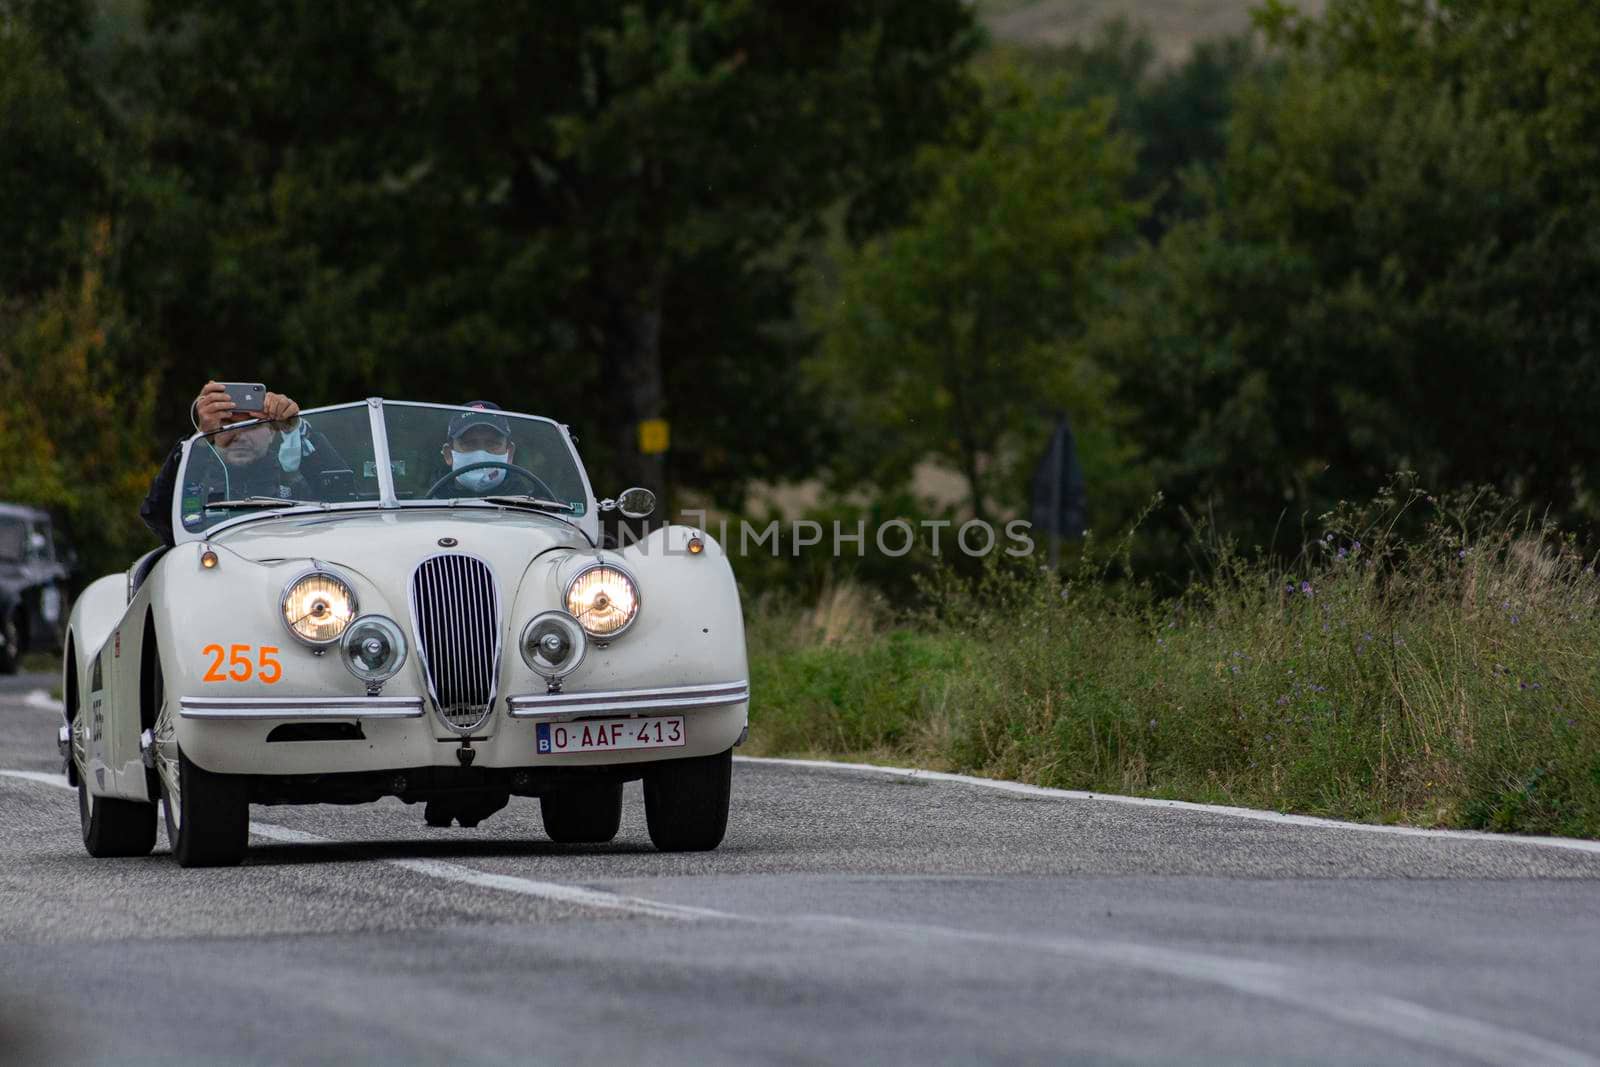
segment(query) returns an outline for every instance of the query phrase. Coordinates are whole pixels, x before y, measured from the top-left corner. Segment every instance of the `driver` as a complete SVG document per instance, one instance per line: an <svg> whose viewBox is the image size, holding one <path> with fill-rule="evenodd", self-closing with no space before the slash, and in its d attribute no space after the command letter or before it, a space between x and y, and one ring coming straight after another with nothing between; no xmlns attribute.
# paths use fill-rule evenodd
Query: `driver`
<svg viewBox="0 0 1600 1067"><path fill-rule="evenodd" d="M498 405L487 401L470 401L462 406L470 410L459 412L450 420L441 453L446 472L462 471L451 480L454 484L447 495L481 496L499 492L507 477L509 467L514 464L515 444L511 437L510 425ZM484 464L500 464L500 466L478 466Z"/></svg>

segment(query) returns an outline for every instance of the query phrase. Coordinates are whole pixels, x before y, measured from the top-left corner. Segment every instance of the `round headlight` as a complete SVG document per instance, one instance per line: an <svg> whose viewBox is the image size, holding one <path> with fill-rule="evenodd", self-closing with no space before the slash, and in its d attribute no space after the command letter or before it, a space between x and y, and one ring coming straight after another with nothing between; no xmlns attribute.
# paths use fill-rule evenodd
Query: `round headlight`
<svg viewBox="0 0 1600 1067"><path fill-rule="evenodd" d="M619 567L611 564L594 564L581 571L568 585L565 597L567 611L578 621L585 632L596 638L611 638L620 635L634 620L639 610L639 596L633 579Z"/></svg>
<svg viewBox="0 0 1600 1067"><path fill-rule="evenodd" d="M548 678L559 678L574 671L584 658L587 644L582 628L574 617L562 611L547 611L533 618L525 627L521 635L520 646L525 663L540 676Z"/></svg>
<svg viewBox="0 0 1600 1067"><path fill-rule="evenodd" d="M314 571L295 580L284 591L281 605L285 625L297 640L316 646L331 644L343 635L356 613L357 605L353 592L343 580L328 572Z"/></svg>
<svg viewBox="0 0 1600 1067"><path fill-rule="evenodd" d="M359 679L368 683L380 683L394 676L403 666L407 653L407 646L403 632L393 620L379 615L368 615L357 619L345 630L341 643L342 657L346 667Z"/></svg>

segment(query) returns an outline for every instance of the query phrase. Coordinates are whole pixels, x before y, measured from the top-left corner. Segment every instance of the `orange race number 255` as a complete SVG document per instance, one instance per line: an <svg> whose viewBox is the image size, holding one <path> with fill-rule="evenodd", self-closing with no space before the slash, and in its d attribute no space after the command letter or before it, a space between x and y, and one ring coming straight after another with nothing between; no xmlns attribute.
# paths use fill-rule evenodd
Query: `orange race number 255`
<svg viewBox="0 0 1600 1067"><path fill-rule="evenodd" d="M282 668L277 656L280 648L272 646L254 646L247 644L230 644L225 651L221 644L211 644L202 648L202 655L213 658L203 678L204 682L247 682L253 677L268 685L278 682L282 676Z"/></svg>

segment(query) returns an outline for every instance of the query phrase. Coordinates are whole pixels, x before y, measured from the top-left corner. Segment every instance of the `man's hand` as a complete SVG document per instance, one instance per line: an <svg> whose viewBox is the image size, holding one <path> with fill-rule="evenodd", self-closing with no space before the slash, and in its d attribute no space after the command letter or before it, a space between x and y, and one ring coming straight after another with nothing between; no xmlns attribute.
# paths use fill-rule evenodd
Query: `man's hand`
<svg viewBox="0 0 1600 1067"><path fill-rule="evenodd" d="M208 433L220 428L236 416L254 418L258 416L269 421L286 424L284 428L292 428L299 411L299 404L283 394L265 393L261 412L237 412L223 385L215 381L208 381L201 391L195 403L196 423L201 432Z"/></svg>
<svg viewBox="0 0 1600 1067"><path fill-rule="evenodd" d="M234 410L234 405L223 385L215 381L208 381L201 391L195 403L196 424L201 432L208 433L219 429Z"/></svg>
<svg viewBox="0 0 1600 1067"><path fill-rule="evenodd" d="M264 397L262 417L270 421L282 424L281 428L287 430L293 428L300 409L297 402L282 394L267 392Z"/></svg>

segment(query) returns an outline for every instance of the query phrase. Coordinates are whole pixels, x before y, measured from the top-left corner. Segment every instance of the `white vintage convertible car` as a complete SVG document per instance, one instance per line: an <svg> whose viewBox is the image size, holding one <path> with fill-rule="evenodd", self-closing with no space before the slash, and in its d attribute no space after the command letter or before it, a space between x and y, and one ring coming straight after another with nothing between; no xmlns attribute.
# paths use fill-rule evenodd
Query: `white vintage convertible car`
<svg viewBox="0 0 1600 1067"><path fill-rule="evenodd" d="M184 866L237 864L246 854L250 805L372 802L388 795L423 804L428 825L473 827L517 796L538 796L545 832L558 843L605 842L618 833L625 781L642 778L649 835L660 850L705 850L721 843L728 813L732 751L747 731L748 675L740 600L728 561L716 540L693 528L667 524L638 537L601 538L604 512L640 519L655 507L647 489L597 501L567 428L548 419L481 408L372 400L304 412L296 424L240 423L186 442L173 497L174 544L90 585L71 612L64 656L64 719L58 737L69 778L78 786L83 842L94 856L143 855L154 847L159 806L174 857ZM464 465L450 454L459 427L484 423L488 443Z"/></svg>

